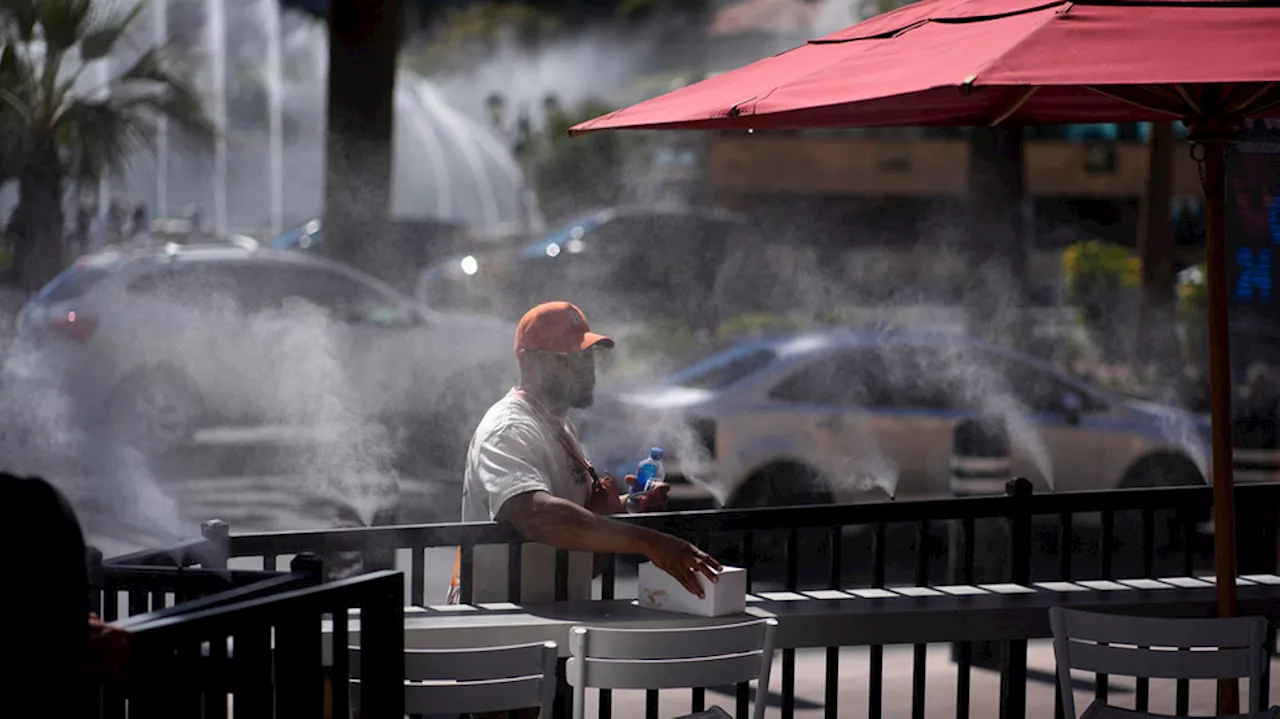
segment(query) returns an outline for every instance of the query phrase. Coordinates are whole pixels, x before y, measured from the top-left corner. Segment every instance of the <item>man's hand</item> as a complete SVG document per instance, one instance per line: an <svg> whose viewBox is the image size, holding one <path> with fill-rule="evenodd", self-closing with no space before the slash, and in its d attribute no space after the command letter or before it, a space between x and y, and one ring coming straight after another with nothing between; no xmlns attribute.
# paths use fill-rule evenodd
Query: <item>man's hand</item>
<svg viewBox="0 0 1280 719"><path fill-rule="evenodd" d="M586 508L593 513L601 515L622 514L627 512L619 493L616 481L612 476L607 475L601 479L599 488L593 487L586 503Z"/></svg>
<svg viewBox="0 0 1280 719"><path fill-rule="evenodd" d="M662 511L666 509L668 500L669 486L664 482L652 483L641 495L639 502L639 511L646 512ZM627 475L624 480L628 488L633 488L637 480L634 475Z"/></svg>
<svg viewBox="0 0 1280 719"><path fill-rule="evenodd" d="M653 563L673 577L692 593L701 598L705 598L705 593L698 575L701 574L713 582L718 582L718 572L723 568L719 562L689 542L669 535L658 533L650 542L645 553Z"/></svg>

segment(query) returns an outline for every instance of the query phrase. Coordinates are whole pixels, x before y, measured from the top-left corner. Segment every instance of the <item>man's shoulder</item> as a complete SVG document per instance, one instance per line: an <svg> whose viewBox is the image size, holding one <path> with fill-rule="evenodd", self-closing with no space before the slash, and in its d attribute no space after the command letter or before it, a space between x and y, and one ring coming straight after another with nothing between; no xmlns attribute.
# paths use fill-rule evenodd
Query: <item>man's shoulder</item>
<svg viewBox="0 0 1280 719"><path fill-rule="evenodd" d="M541 435L541 425L526 402L512 392L489 408L476 430L476 438L483 442L502 436L536 438Z"/></svg>

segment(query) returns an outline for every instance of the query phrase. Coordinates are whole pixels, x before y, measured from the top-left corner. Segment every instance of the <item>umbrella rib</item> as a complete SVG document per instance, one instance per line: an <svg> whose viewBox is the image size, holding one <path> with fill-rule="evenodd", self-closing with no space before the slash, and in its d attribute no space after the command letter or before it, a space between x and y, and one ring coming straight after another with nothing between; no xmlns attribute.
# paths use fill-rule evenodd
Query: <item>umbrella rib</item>
<svg viewBox="0 0 1280 719"><path fill-rule="evenodd" d="M1038 90L1040 86L1031 86L1022 90L1006 108L994 116L989 123L989 127L994 127L1000 124L1016 113Z"/></svg>
<svg viewBox="0 0 1280 719"><path fill-rule="evenodd" d="M1259 114L1280 107L1280 97L1277 97L1266 102L1258 104L1256 107L1249 108L1249 114Z"/></svg>
<svg viewBox="0 0 1280 719"><path fill-rule="evenodd" d="M1231 112L1247 113L1266 109L1263 107L1254 107L1255 104L1264 105L1260 101L1277 86L1275 82L1269 82L1264 84L1255 92L1251 94L1245 99L1238 103L1233 103L1229 110Z"/></svg>
<svg viewBox="0 0 1280 719"><path fill-rule="evenodd" d="M1146 103L1124 95L1105 89L1101 86L1091 85L1087 85L1083 87L1116 100L1132 105L1141 109L1165 114L1174 116L1178 116L1184 114L1177 110L1172 110L1167 107L1160 107L1153 103Z"/></svg>
<svg viewBox="0 0 1280 719"><path fill-rule="evenodd" d="M1172 87L1186 103L1188 107L1192 110L1192 114L1196 116L1200 116L1202 111L1199 105L1183 84L1176 84Z"/></svg>

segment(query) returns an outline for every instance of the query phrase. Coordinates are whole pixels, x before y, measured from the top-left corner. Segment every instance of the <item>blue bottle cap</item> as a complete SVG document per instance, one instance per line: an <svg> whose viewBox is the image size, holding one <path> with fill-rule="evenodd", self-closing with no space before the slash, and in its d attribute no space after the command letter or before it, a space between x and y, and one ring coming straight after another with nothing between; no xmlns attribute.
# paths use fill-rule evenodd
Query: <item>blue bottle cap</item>
<svg viewBox="0 0 1280 719"><path fill-rule="evenodd" d="M656 460L662 460L664 455L663 449L658 447L653 447L650 451L650 458Z"/></svg>

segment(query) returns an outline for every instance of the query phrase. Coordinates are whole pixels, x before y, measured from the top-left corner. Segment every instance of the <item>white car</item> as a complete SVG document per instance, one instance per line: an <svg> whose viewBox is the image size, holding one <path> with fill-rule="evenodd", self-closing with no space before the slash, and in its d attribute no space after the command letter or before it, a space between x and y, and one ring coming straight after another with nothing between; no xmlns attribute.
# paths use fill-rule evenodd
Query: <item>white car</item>
<svg viewBox="0 0 1280 719"><path fill-rule="evenodd" d="M460 477L466 440L485 408L512 385L516 372L510 344L513 331L506 323L431 311L363 273L313 255L261 248L249 241L107 251L83 257L52 281L22 309L19 321L21 343L38 355L87 432L123 440L152 455L180 448L200 429L245 426L333 426L345 431L372 424L396 431L402 452L434 465L454 467Z"/></svg>
<svg viewBox="0 0 1280 719"><path fill-rule="evenodd" d="M1030 478L1040 489L1073 490L1202 483L1208 451L1207 424L1190 413L1120 397L1067 375L1036 359L954 335L834 330L748 340L701 361L656 386L603 400L582 419L584 440L597 462L614 474L632 473L651 445L664 446L673 506L751 506L866 501L891 497L948 497L954 428L965 417L1001 417L1009 429L1013 475Z"/></svg>

